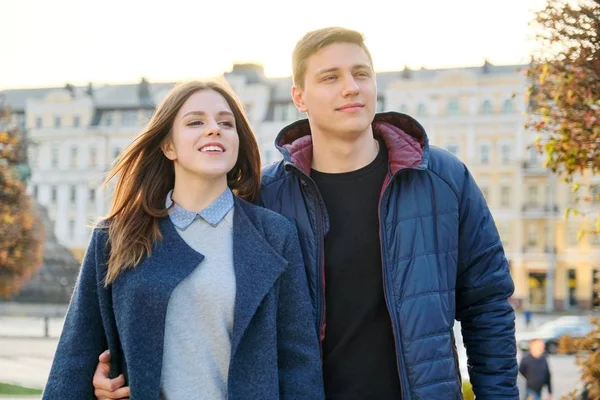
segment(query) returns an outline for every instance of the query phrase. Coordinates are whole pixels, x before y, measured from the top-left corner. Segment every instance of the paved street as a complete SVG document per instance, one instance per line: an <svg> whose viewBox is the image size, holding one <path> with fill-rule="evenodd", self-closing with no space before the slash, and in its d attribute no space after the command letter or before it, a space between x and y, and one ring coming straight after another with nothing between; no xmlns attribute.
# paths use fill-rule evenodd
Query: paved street
<svg viewBox="0 0 600 400"><path fill-rule="evenodd" d="M45 384L57 343L57 338L62 327L62 321L58 319L51 320L49 331L51 338L42 338L44 330L43 320L36 318L16 318L0 317L0 382L14 383L26 386L42 388ZM554 399L560 399L561 395L571 391L576 385L579 378L574 356L565 356L559 355L550 357L550 363L553 375L555 394ZM552 316L536 315L533 321L534 326L538 326L542 323L553 318ZM460 359L463 369L466 362L465 348L458 342ZM526 331L519 315L517 321L517 332ZM458 325L455 330L457 334L457 341L461 341ZM0 400L7 400L7 397L0 397Z"/></svg>

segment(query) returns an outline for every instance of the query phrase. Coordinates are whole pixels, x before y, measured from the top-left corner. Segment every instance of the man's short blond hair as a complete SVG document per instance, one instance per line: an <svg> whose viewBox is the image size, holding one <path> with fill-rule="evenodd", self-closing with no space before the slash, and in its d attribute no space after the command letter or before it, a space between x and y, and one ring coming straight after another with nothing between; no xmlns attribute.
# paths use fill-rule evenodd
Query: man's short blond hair
<svg viewBox="0 0 600 400"><path fill-rule="evenodd" d="M335 43L352 43L360 46L366 53L372 66L372 58L370 53L364 42L364 36L360 32L340 27L329 27L312 31L305 34L303 38L298 41L294 49L292 57L293 79L294 84L300 88L304 88L305 77L308 59L319 50Z"/></svg>

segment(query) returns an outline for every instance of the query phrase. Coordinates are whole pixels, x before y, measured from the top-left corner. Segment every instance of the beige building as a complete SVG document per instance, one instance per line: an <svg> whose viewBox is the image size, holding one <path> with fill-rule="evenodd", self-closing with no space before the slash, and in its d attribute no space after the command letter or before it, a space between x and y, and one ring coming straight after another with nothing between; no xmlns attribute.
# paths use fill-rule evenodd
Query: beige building
<svg viewBox="0 0 600 400"><path fill-rule="evenodd" d="M592 287L595 271L600 270L600 237L587 236L579 243L576 232L590 222L578 219L563 220L566 207L573 206L574 198L565 184L545 170L537 153L527 150L535 135L524 130L526 81L518 66L497 66L487 63L478 67L429 70L402 70L378 74L378 111L398 111L414 116L427 130L432 145L442 147L455 154L469 166L488 202L503 241L516 287L513 299L514 305L540 309L590 308L593 300ZM99 191L98 187L111 162L139 131L172 84L142 81L136 85L91 85L87 87L67 86L60 88L10 90L3 93L14 112L15 121L25 129L33 143L29 152L32 171L30 190L33 196L49 210L58 240L81 257L89 239L91 221L107 212L109 193ZM294 120L304 116L297 111L290 99L291 78L266 79L261 66L240 63L224 76L244 103L257 137L265 164L280 159L273 142L280 129Z"/></svg>

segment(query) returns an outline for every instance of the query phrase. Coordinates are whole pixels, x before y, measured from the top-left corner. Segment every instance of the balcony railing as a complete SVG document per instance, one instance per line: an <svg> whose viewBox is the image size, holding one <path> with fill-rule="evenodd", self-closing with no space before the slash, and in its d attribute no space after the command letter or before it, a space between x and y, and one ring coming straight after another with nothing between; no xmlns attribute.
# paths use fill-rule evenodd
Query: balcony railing
<svg viewBox="0 0 600 400"><path fill-rule="evenodd" d="M537 176L544 175L548 173L548 169L543 166L541 162L537 161L528 160L522 162L521 165L524 174L527 175L533 175Z"/></svg>
<svg viewBox="0 0 600 400"><path fill-rule="evenodd" d="M531 244L523 246L522 251L525 254L545 254L549 255L552 254L556 254L557 250L555 246L551 246L547 245L542 248L536 244Z"/></svg>
<svg viewBox="0 0 600 400"><path fill-rule="evenodd" d="M522 206L521 214L523 218L535 219L536 218L548 218L555 217L559 215L559 209L558 205L554 204L545 204L531 203L527 203Z"/></svg>

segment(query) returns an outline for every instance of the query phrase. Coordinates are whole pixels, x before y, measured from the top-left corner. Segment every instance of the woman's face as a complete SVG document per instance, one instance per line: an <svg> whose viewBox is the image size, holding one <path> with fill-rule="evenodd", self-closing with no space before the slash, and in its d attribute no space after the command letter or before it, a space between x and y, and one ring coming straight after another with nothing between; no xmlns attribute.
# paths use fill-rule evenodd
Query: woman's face
<svg viewBox="0 0 600 400"><path fill-rule="evenodd" d="M213 90L205 89L192 94L179 110L173 123L171 139L163 147L164 155L174 162L176 179L199 178L210 180L226 179L227 173L232 170L238 160L239 144L239 138L236 127L234 114L226 100L221 94Z"/></svg>

